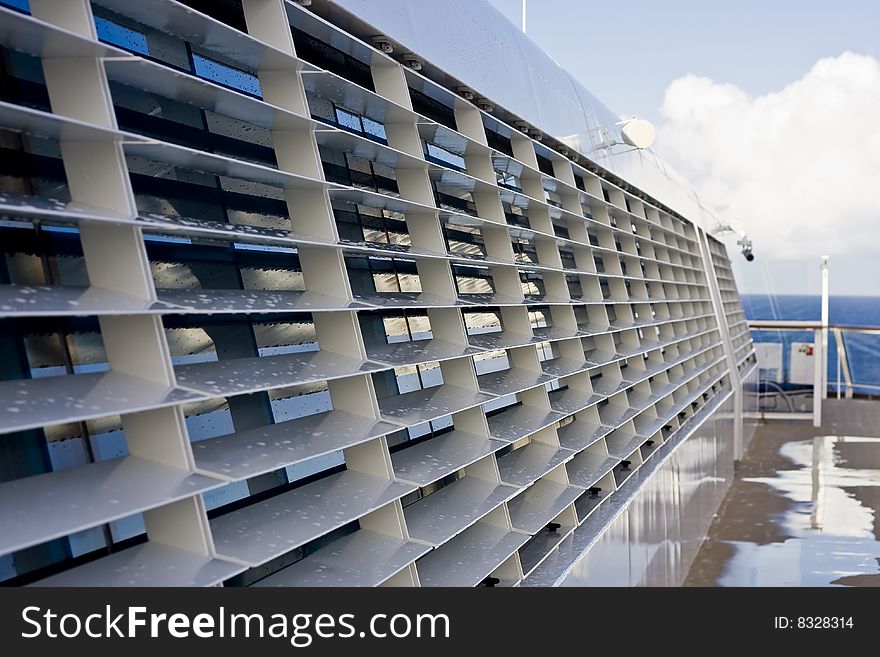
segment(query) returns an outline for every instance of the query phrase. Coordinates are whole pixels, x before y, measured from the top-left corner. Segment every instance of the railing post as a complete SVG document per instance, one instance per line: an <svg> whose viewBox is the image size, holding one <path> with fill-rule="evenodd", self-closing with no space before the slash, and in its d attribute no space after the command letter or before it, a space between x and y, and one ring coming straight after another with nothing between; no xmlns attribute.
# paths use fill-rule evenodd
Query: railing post
<svg viewBox="0 0 880 657"><path fill-rule="evenodd" d="M822 392L823 376L822 367L824 360L822 350L822 329L814 329L814 380L813 403L813 427L820 427L822 422L822 402L823 396Z"/></svg>
<svg viewBox="0 0 880 657"><path fill-rule="evenodd" d="M822 399L827 399L828 390L827 381L828 353L829 301L829 256L826 255L822 257L822 263L821 267L822 277L821 316L822 329L821 333L822 349Z"/></svg>
<svg viewBox="0 0 880 657"><path fill-rule="evenodd" d="M846 351L846 346L842 336L842 330L838 327L834 327L834 332L836 341L838 368L842 373L844 378L845 396L848 400L853 397L853 383L848 361L848 355ZM839 395L839 384L838 386L838 399Z"/></svg>

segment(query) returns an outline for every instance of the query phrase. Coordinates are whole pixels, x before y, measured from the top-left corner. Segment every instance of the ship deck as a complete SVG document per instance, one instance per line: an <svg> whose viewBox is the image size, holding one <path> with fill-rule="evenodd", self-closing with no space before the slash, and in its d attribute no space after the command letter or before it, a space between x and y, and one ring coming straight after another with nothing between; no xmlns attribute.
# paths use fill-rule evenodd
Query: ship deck
<svg viewBox="0 0 880 657"><path fill-rule="evenodd" d="M828 398L823 404L823 426L814 428L809 421L770 420L760 423L742 460L737 463L734 480L685 579L685 586L880 586L880 405L879 401Z"/></svg>

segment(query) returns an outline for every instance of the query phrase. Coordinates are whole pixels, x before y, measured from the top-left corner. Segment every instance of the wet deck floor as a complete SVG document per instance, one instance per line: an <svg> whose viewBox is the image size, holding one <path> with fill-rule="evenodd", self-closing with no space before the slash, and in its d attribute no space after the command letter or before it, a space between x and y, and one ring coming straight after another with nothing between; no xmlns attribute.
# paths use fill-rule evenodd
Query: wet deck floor
<svg viewBox="0 0 880 657"><path fill-rule="evenodd" d="M759 427L742 462L738 463L735 479L685 580L685 586L880 586L880 401L828 400L823 427L815 429L806 422L770 422Z"/></svg>

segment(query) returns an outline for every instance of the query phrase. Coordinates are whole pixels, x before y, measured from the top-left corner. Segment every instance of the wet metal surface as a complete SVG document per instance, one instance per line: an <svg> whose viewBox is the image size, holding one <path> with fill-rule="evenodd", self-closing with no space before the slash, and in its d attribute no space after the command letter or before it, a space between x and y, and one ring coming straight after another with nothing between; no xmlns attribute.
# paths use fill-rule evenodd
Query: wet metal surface
<svg viewBox="0 0 880 657"><path fill-rule="evenodd" d="M712 516L728 490L733 476L732 458L733 398L725 397L710 404L706 410L660 447L636 470L614 472L600 481L601 498L595 499L586 494L575 502L582 524L560 543L559 551L549 557L523 582L523 586L680 586L711 522ZM574 459L569 465L570 474L577 463Z"/></svg>
<svg viewBox="0 0 880 657"><path fill-rule="evenodd" d="M759 428L742 463L737 468L736 478L717 515L684 583L691 586L880 586L880 438L851 435L857 431L876 434L880 426L865 416L880 412L880 402L834 401L835 411L829 425L816 430L801 423L772 423Z"/></svg>

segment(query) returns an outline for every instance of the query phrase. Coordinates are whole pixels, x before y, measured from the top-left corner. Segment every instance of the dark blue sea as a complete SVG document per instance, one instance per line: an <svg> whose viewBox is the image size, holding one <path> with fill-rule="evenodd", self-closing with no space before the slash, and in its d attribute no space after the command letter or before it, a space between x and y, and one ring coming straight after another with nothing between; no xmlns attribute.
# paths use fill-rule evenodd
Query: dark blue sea
<svg viewBox="0 0 880 657"><path fill-rule="evenodd" d="M748 319L782 320L820 320L821 302L818 296L783 295L770 297L765 295L741 295L743 307ZM869 335L843 332L853 383L880 385L880 335ZM829 322L835 324L880 327L880 297L854 296L832 296L829 300ZM787 371L787 356L791 342L812 342L812 332L777 331L752 331L752 337L757 342L783 342L784 363ZM829 386L835 386L837 378L837 350L834 336L829 335L829 369L828 376ZM868 393L873 391L856 386L856 391ZM873 394L880 394L876 389Z"/></svg>

